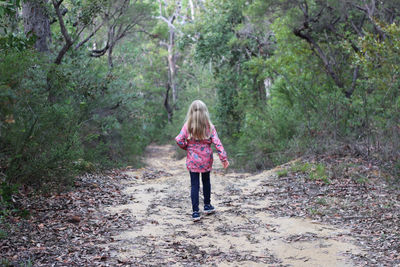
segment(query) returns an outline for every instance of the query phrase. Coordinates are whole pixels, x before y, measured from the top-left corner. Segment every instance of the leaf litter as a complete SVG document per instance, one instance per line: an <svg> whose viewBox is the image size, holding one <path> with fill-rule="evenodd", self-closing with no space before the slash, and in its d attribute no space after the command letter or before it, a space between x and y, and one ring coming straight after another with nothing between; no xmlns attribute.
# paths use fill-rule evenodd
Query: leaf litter
<svg viewBox="0 0 400 267"><path fill-rule="evenodd" d="M131 213L126 213L115 215L106 214L100 209L104 205L114 205L123 204L130 200L121 194L122 187L120 181L128 178L121 171L116 170L101 174L87 174L77 178L75 182L75 187L72 191L48 196L31 196L19 194L19 205L30 212L30 217L26 219L13 215L6 218L1 227L8 233L4 238L0 240L0 251L2 259L2 264L10 266L19 266L31 263L35 266L65 266L69 265L80 266L110 266L110 262L116 263L116 261L110 261L110 253L107 247L102 248L97 244L106 244L113 240L113 233L130 227Z"/></svg>
<svg viewBox="0 0 400 267"><path fill-rule="evenodd" d="M358 254L350 255L359 266L400 266L400 198L398 181L383 171L381 165L353 155L333 154L324 156L304 158L296 162L280 167L286 171L278 172L278 176L270 185L275 189L268 191L273 200L269 211L279 216L306 217L343 228L350 229L349 235L355 239L357 245L363 248L364 252ZM317 171L315 166L323 166L324 172L318 176L311 175Z"/></svg>
<svg viewBox="0 0 400 267"><path fill-rule="evenodd" d="M188 175L184 169L184 159L167 165L164 161L173 159L173 149L169 146L151 146L148 153L148 167L140 170L115 170L101 174L88 174L77 178L73 191L47 196L30 197L22 192L18 197L19 205L29 211L31 216L27 219L14 215L8 216L2 227L8 234L0 240L0 249L3 260L10 266L19 266L28 263L38 266L144 266L165 265L206 266L226 265L230 266L262 264L268 266L326 266L339 263L344 266L392 266L399 263L399 207L398 190L382 181L380 169L356 158L333 157L304 159L294 167L290 164L280 167L288 169L287 174L280 174L279 169L256 174L225 173L217 163L213 175L213 198L218 212L194 224L190 220L190 205ZM321 177L310 178L310 173L316 171L318 164L324 164L324 169L318 166ZM356 246L349 245L349 241L355 242ZM357 247L363 248L362 252L357 251ZM301 169L306 162L310 165ZM343 232L340 228L349 229Z"/></svg>

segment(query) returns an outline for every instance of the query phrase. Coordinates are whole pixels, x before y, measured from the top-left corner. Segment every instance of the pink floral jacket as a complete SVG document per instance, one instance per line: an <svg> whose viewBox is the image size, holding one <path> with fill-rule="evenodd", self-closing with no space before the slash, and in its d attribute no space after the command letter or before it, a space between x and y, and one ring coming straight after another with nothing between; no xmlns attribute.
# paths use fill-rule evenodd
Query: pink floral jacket
<svg viewBox="0 0 400 267"><path fill-rule="evenodd" d="M213 152L211 146L212 142L214 144L218 153L219 158L223 162L227 160L227 155L219 138L218 137L215 127L212 125L211 135L209 139L201 140L196 140L188 139L189 134L188 132L187 125L185 124L179 134L175 139L179 147L187 151L187 155L186 164L188 170L192 172L206 172L211 171L213 162Z"/></svg>

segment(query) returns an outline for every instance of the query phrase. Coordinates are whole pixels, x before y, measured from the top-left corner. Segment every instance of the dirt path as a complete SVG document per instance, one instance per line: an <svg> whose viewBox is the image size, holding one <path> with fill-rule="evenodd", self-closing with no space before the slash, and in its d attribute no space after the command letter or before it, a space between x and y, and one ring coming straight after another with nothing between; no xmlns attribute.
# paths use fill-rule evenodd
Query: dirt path
<svg viewBox="0 0 400 267"><path fill-rule="evenodd" d="M173 146L149 146L146 160L147 168L127 173L133 178L127 181L125 192L130 199L129 204L105 208L110 214L132 214L134 218L133 228L114 237L114 243L110 245L118 250L114 252L121 262L140 266L153 265L161 266L165 265L250 266L353 266L346 254L351 253L359 253L360 249L353 245L346 231L329 225L320 224L307 219L282 217L278 218L272 216L268 211L270 200L268 196L268 180L276 177L274 170L264 172L257 175L230 173L225 174L219 161L215 159L214 168L211 176L212 192L212 202L217 210L215 214L203 217L200 222L192 222L191 217L190 188L189 176L185 166L185 159L177 161L173 157Z"/></svg>

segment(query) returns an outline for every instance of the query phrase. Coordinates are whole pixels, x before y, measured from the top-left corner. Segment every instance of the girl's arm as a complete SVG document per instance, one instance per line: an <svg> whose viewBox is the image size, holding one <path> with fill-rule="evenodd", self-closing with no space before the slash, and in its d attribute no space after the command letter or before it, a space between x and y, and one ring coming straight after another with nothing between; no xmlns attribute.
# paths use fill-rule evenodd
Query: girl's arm
<svg viewBox="0 0 400 267"><path fill-rule="evenodd" d="M186 123L181 130L179 134L175 139L178 146L183 149L186 150L187 148L187 139L188 133L187 135L187 130Z"/></svg>
<svg viewBox="0 0 400 267"><path fill-rule="evenodd" d="M215 128L216 127L212 126L212 132L210 137L212 142L215 146L219 157L221 161L223 163L227 161L227 154L219 138Z"/></svg>

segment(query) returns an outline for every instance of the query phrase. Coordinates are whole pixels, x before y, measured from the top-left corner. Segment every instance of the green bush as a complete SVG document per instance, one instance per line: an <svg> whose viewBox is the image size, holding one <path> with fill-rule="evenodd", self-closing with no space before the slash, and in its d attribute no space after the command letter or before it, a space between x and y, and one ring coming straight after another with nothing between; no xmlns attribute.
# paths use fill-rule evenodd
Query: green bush
<svg viewBox="0 0 400 267"><path fill-rule="evenodd" d="M48 99L48 88L45 81L53 77L46 76L49 65L38 58L35 53L29 51L21 52L11 50L0 58L0 72L7 74L0 77L0 85L7 90L1 95L2 108L1 121L3 128L1 135L0 147L2 154L2 160L6 165L2 166L9 182L21 182L29 184L40 184L52 180L56 183L70 183L69 179L74 176L73 161L81 156L80 142L78 132L79 111L74 104L72 91L60 78L56 87L51 89L56 91L60 100L52 104ZM60 76L61 72L53 72L54 75Z"/></svg>
<svg viewBox="0 0 400 267"><path fill-rule="evenodd" d="M288 170L279 170L281 171L277 171L278 178L279 177L284 177L288 175Z"/></svg>
<svg viewBox="0 0 400 267"><path fill-rule="evenodd" d="M312 180L320 180L327 184L331 183L330 182L328 174L324 165L320 163L319 163L312 169L309 175L309 178Z"/></svg>
<svg viewBox="0 0 400 267"><path fill-rule="evenodd" d="M44 184L55 185L71 185L74 177L80 172L112 167L126 164L139 166L139 156L158 130L163 127L155 126L160 116L154 116L152 112L159 112L160 108L145 110L146 105L144 97L137 97L123 76L117 77L106 75L107 69L100 68L92 62L78 54L73 58L68 58L65 64L58 66L50 65L47 58L30 50L21 51L10 49L0 56L0 72L5 74L0 76L0 112L0 154L1 170L6 176L6 181L10 183L23 183L40 187ZM148 118L147 120L131 114L142 114Z"/></svg>

